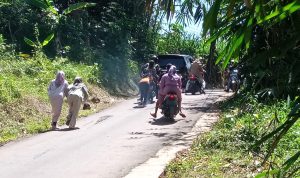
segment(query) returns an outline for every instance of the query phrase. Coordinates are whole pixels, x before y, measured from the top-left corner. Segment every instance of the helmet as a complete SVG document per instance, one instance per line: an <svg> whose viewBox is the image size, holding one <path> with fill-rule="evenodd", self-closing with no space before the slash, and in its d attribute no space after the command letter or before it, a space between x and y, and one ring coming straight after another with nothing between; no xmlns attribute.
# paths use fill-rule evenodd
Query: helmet
<svg viewBox="0 0 300 178"><path fill-rule="evenodd" d="M173 64L169 63L166 65L167 72L169 70L172 65Z"/></svg>
<svg viewBox="0 0 300 178"><path fill-rule="evenodd" d="M151 68L154 68L155 64L156 63L152 60L149 61L149 66L147 67Z"/></svg>
<svg viewBox="0 0 300 178"><path fill-rule="evenodd" d="M150 59L151 60L152 60L156 63L158 63L158 57L156 55L152 55Z"/></svg>

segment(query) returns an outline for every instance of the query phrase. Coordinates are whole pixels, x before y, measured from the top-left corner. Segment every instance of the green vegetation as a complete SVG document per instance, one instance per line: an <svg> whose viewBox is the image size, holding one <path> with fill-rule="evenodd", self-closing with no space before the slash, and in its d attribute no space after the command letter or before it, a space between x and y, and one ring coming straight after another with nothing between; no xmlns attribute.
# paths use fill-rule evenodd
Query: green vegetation
<svg viewBox="0 0 300 178"><path fill-rule="evenodd" d="M229 61L233 59L240 70L241 78L243 81L243 92L248 93L247 98L257 98L258 102L252 106L251 111L243 110L240 105L236 108L243 111L245 116L248 114L254 118L258 115L258 118L265 117L264 113L272 113L276 116L267 116L267 118L278 118L278 124L273 124L266 126L265 120L254 120L258 128L248 126L251 120L243 122L236 126L247 129L246 132L250 132L251 138L256 141L247 140L253 148L245 148L262 154L264 167L260 170L269 170L270 171L260 173L258 177L266 177L275 175L279 177L299 176L299 155L299 140L296 139L299 135L295 128L299 128L299 112L300 108L299 104L300 72L300 59L299 61L300 52L299 47L300 37L299 15L300 5L298 0L280 1L264 1L266 0L254 1L246 0L242 1L232 0L198 1L188 0L184 1L170 0L166 1L159 1L160 6L166 11L168 17L175 13L175 7L180 4L180 11L182 18L188 20L192 18L196 21L203 19L203 37L207 38L207 43L210 47L207 65L208 83L212 84L219 81L218 66L226 67ZM233 153L236 151L229 148L219 148L218 151L224 151L228 153ZM227 144L227 139L230 140L231 136L227 135L225 140L220 141ZM238 142L231 146L239 145L243 140L237 139ZM226 126L221 123L221 127L216 127L217 131ZM287 107L282 107L281 102L287 103ZM152 0L147 2L150 4L156 2ZM287 145L291 145L292 152L289 149ZM230 175L228 172L220 177ZM278 113L271 109L275 109L281 112ZM262 134L260 130L266 131ZM278 156L279 151L282 155ZM231 134L238 134L234 132Z"/></svg>
<svg viewBox="0 0 300 178"><path fill-rule="evenodd" d="M52 60L48 59L43 53L37 53L32 57L24 55L15 55L11 47L5 44L2 37L0 35L0 75L0 144L27 135L45 131L50 128L51 114L51 108L48 100L47 89L50 81L54 79L57 71L62 69L66 74L67 81L68 80L70 84L76 76L81 76L85 81L83 82L87 83L90 90L91 97L99 97L101 101L102 105L93 105L93 110L90 110L81 112L81 116L83 116L101 109L110 105L110 102L108 98L108 93L98 87L100 75L99 72L99 66L97 65L90 66L71 62L66 58L56 58ZM67 112L67 104L65 104L61 118L60 123L64 123Z"/></svg>
<svg viewBox="0 0 300 178"><path fill-rule="evenodd" d="M213 131L202 136L194 143L191 152L185 152L168 166L167 177L196 177L200 175L204 177L250 177L256 174L260 177L276 176L280 177L299 176L299 126L300 50L299 46L300 34L300 7L299 0L273 1L262 0L258 1L217 0L213 1L185 0L146 0L137 2L136 0L78 0L4 0L0 4L0 144L25 135L44 131L49 128L50 110L46 90L49 83L54 77L57 70L64 70L70 83L76 75L81 75L88 84L92 95L109 96L102 88L107 88L110 93L123 93L133 86L132 81L137 81L138 66L147 61L152 54L184 53L205 59L207 82L210 86L220 84L222 75L221 68L225 68L232 58L239 67L243 82L242 93L248 93L239 95L223 105L224 112L220 122L215 126ZM203 22L202 37L191 36L184 32L185 23L193 21L197 23ZM166 16L169 20L176 12L177 22L170 25L170 30L162 34L158 33L162 30L162 20ZM108 100L104 105L92 107L97 110L110 105ZM87 111L82 114L87 114L95 111ZM64 107L63 119L66 111Z"/></svg>
<svg viewBox="0 0 300 178"><path fill-rule="evenodd" d="M251 97L246 100L242 96L231 99L221 104L223 113L219 122L214 126L212 131L200 136L193 144L190 150L182 152L169 164L163 177L239 177L265 177L266 172L270 171L269 173L277 177L300 177L299 166L300 161L296 158L299 157L300 143L300 123L298 122L292 126L279 142L271 157L264 163L264 159L273 143L273 141L266 141L258 147L254 147L258 139L270 133L287 121L290 108L286 102L282 101L275 101L268 103L260 103L256 99ZM294 160L290 159L294 156Z"/></svg>
<svg viewBox="0 0 300 178"><path fill-rule="evenodd" d="M79 2L55 0L16 0L12 1L6 1L0 4L0 121L0 144L30 134L46 131L49 127L51 107L48 101L47 88L50 81L54 78L57 71L62 69L66 74L67 79L70 83L76 75L80 75L87 82L92 96L108 96L107 91L111 94L118 94L127 95L129 90L135 90L133 81L138 81L139 65L147 61L150 55L160 53L176 53L178 48L172 48L165 43L158 43L158 41L164 41L170 44L173 40L172 32L168 32L167 37L158 33L161 29L162 14L158 5L152 5L152 12L148 13L145 9L146 2L126 1L120 0ZM182 26L177 23L176 28L181 30L176 36L177 43L181 43L182 52L191 53L191 55L199 55L198 47L199 39L191 38L182 30ZM102 105L92 106L97 110L109 106L110 102L109 98L100 98ZM63 123L67 108L64 107L60 122ZM80 112L85 115L95 110ZM186 44L191 44L185 48Z"/></svg>
<svg viewBox="0 0 300 178"><path fill-rule="evenodd" d="M209 50L206 46L203 39L202 41L200 37L199 37L188 34L184 31L184 26L179 24L180 23L173 23L175 24L170 24L170 30L160 36L156 45L156 51L157 51L161 54L169 54L167 53L176 54L189 54L197 58L198 57L205 57L209 54Z"/></svg>

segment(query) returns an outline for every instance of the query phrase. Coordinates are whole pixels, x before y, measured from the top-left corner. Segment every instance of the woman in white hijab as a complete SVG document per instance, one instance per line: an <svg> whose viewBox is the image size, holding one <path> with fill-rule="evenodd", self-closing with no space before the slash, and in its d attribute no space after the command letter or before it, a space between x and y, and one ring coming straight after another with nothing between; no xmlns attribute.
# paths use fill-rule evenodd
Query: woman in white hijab
<svg viewBox="0 0 300 178"><path fill-rule="evenodd" d="M64 96L66 96L67 95L68 83L65 79L65 75L63 71L58 71L54 80L52 80L48 88L48 94L50 101L52 109L52 122L51 127L52 125L52 130L54 130L57 128L57 124L59 117L61 113L63 101Z"/></svg>

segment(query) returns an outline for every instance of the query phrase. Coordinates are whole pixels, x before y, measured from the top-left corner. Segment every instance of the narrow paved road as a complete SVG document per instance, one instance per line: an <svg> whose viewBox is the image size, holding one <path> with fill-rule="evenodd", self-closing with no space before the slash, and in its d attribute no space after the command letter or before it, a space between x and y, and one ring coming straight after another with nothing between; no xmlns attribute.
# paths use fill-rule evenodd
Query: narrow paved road
<svg viewBox="0 0 300 178"><path fill-rule="evenodd" d="M162 118L153 119L149 114L154 108L154 104L149 105L145 108L137 108L136 99L128 100L120 103L108 109L101 112L79 120L77 125L80 129L71 131L67 131L63 126L60 131L52 131L41 134L15 142L10 143L0 147L0 178L51 178L55 177L64 178L119 178L128 174L130 170L143 163L153 156L164 146L176 141L189 132L195 123L201 116L216 100L225 96L221 90L207 90L206 95L183 95L183 105L187 118L176 117L176 121L172 123L164 121Z"/></svg>

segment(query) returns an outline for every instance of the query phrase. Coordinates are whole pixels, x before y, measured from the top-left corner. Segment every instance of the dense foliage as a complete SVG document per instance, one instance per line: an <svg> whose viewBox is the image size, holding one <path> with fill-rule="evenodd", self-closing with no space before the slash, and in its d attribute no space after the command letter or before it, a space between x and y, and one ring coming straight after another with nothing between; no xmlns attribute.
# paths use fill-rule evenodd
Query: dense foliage
<svg viewBox="0 0 300 178"><path fill-rule="evenodd" d="M222 61L224 66L233 58L239 63L245 84L245 90L251 91L253 95L256 94L260 102L265 101L283 98L289 102L299 96L300 78L300 74L299 70L300 64L300 51L299 47L300 41L300 27L298 22L300 18L299 10L300 6L299 1L253 1L255 2L247 1L242 2L236 1L225 1L219 0L214 2L205 16L204 25L204 32L209 31L212 33L211 40L219 38L228 41L227 46L219 56L216 62ZM281 147L280 143L284 142L284 138L298 122L299 118L299 100L296 100L291 111L283 123L274 128L268 128L268 134L256 136L261 139L255 144L255 148L260 147L264 144L270 142L268 150L264 155L264 163L276 155L276 151ZM299 152L295 151L294 155L290 155L290 161L282 165L281 169L285 171L289 170L299 157ZM270 168L279 176L283 176L282 171L276 172L276 168L277 160L274 164L270 163ZM297 173L299 168L295 168Z"/></svg>
<svg viewBox="0 0 300 178"><path fill-rule="evenodd" d="M66 10L77 2L71 0L67 1L47 1L54 3L53 8L49 8L31 3L36 1L31 1L15 0L0 7L0 32L9 44L14 44L16 51L29 54L36 50L31 44L30 41L37 44L42 43L49 35L54 34L53 38L47 45L40 47L47 56L52 57L59 56L68 57L74 61L90 64L98 63L102 70L99 76L103 84L120 83L127 80L128 70L128 59L145 61L150 54L154 53L154 42L152 36L157 30L153 32L152 19L144 10L144 2L136 3L133 1L124 1L120 0L112 1L95 1L96 5L80 10L76 10L66 13ZM39 1L45 3L46 1Z"/></svg>
<svg viewBox="0 0 300 178"><path fill-rule="evenodd" d="M291 107L284 101L277 102L261 103L254 97L249 97L245 100L244 96L240 95L239 97L233 98L221 104L223 113L219 122L215 125L211 131L202 135L194 142L190 151L180 153L178 157L169 164L163 177L227 177L300 177L299 166L299 161L300 137L299 133L300 123L294 124L282 138L270 159L266 161L264 157L272 146L272 142L266 142L259 148L252 149L254 144L258 143L256 139L266 135L289 120L290 111ZM297 103L292 103L293 106Z"/></svg>
<svg viewBox="0 0 300 178"><path fill-rule="evenodd" d="M260 147L271 140L270 146L265 154L264 163L274 155L274 151L279 148L279 143L281 143L283 138L299 121L299 100L300 76L300 51L299 47L300 43L300 3L298 0L280 1L267 1L263 0L257 1L246 0L242 1L232 0L199 1L189 0L184 1L170 0L159 0L160 5L165 8L168 14L174 13L176 5L181 4L181 11L188 16L193 16L196 21L203 18L203 35L208 38L207 44L210 44L210 55L208 61L208 71L216 71L212 63L220 64L225 68L229 61L233 59L241 70L241 74L244 87L244 92L251 92L246 97L255 96L259 102L277 101L285 98L289 106L292 100L296 101L287 116L286 121L274 128L268 128L268 134L255 136L259 138L254 147ZM282 165L282 169L287 170L292 167L299 158L299 152L295 152L286 163ZM261 175L275 174L280 177L283 173L275 168L276 160L274 164L270 164L267 173ZM217 45L220 41L226 44L222 51L215 56ZM156 1L148 0L149 5ZM295 167L295 172L299 171L299 167ZM211 79L215 75L210 75Z"/></svg>

